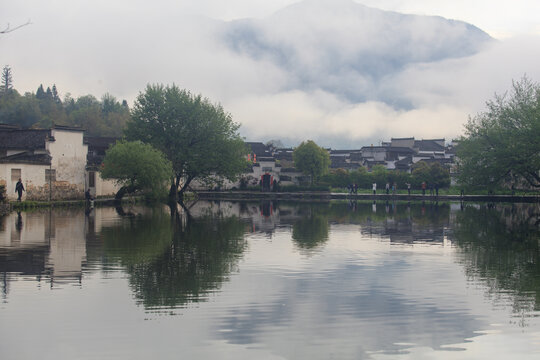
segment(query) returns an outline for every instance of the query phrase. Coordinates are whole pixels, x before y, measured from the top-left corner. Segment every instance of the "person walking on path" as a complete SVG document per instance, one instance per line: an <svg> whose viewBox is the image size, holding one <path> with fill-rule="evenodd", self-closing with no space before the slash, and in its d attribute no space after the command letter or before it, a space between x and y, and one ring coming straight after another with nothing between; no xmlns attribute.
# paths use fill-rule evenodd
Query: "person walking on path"
<svg viewBox="0 0 540 360"><path fill-rule="evenodd" d="M15 191L16 192L18 193L18 197L17 201L19 201L20 202L22 198L22 194L25 189L21 180L21 178L19 178L17 184L16 182Z"/></svg>
<svg viewBox="0 0 540 360"><path fill-rule="evenodd" d="M387 196L388 195L390 190L390 186L388 182L387 181L385 188Z"/></svg>
<svg viewBox="0 0 540 360"><path fill-rule="evenodd" d="M410 183L406 183L407 186L408 196L412 195L411 194L411 185Z"/></svg>
<svg viewBox="0 0 540 360"><path fill-rule="evenodd" d="M375 181L372 185L373 195L377 195L376 194L377 185Z"/></svg>
<svg viewBox="0 0 540 360"><path fill-rule="evenodd" d="M421 185L422 191L422 196L425 196L426 187L426 183L424 180Z"/></svg>
<svg viewBox="0 0 540 360"><path fill-rule="evenodd" d="M392 195L395 195L397 190L397 184L395 181L392 186Z"/></svg>

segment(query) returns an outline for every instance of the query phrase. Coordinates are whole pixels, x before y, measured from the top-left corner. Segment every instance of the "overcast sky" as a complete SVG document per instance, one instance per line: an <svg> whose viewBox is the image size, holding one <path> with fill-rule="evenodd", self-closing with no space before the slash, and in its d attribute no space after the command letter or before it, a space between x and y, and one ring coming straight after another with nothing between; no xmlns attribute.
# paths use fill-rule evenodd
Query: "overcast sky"
<svg viewBox="0 0 540 360"><path fill-rule="evenodd" d="M298 0L183 0L177 1L103 0L16 0L5 0L0 7L0 27L15 26L30 19L32 24L8 34L0 35L0 66L11 65L15 88L20 92L35 91L39 85L50 86L55 83L62 97L69 91L74 97L89 94L100 97L107 92L131 103L148 83L176 84L222 104L242 126L241 131L248 141L284 140L285 144L294 145L303 140L313 139L322 145L337 148L358 147L394 137L413 136L420 138L452 138L461 135L468 116L483 110L486 101L510 88L512 80L526 75L535 81L540 81L540 2L536 0L489 1L485 0L365 0L356 2L375 8L409 14L434 15L471 23L498 40L471 56L414 64L368 85L386 93L397 94L410 105L406 108L378 99L353 101L316 84L310 90L290 83L291 73L271 62L232 51L224 45L216 28L224 22L251 17L261 21ZM352 79L336 77L328 80L348 87ZM344 39L336 39L339 49L349 48ZM294 38L294 29L278 29ZM314 54L300 47L308 60ZM329 2L337 7L343 6L343 0ZM330 75L322 71L320 83ZM324 15L319 22L323 28L326 19ZM328 21L336 21L329 12ZM348 39L356 44L362 39Z"/></svg>

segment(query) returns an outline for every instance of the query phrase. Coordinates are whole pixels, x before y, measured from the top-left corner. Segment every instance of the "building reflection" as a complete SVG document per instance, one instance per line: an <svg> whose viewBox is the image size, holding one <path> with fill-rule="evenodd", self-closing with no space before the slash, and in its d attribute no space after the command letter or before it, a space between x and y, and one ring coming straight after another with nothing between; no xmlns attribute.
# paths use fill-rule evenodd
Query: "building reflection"
<svg viewBox="0 0 540 360"><path fill-rule="evenodd" d="M246 234L258 234L270 238L281 229L289 229L295 246L308 254L322 247L331 238L332 230L344 225L358 225L360 237L375 237L396 244L425 243L456 246L468 276L475 276L519 295L534 294L534 308L540 305L540 291L539 208L528 205L498 206L449 204L445 203L345 202L318 203L262 201L258 202L202 201L172 211L165 206L155 208L136 206L126 209L107 207L91 209L51 209L12 213L0 218L0 267L2 295L8 297L10 282L22 276L54 285L67 282L84 284L84 277L93 272L119 267L127 273L136 298L146 307L175 306L203 300L208 293L219 288L235 269L246 248ZM521 274L510 279L507 274Z"/></svg>
<svg viewBox="0 0 540 360"><path fill-rule="evenodd" d="M190 207L187 214L180 215L181 227L186 227L186 219L199 219L211 215L222 219L235 218L242 222L243 233L259 233L269 237L279 228L291 228L293 241L300 247L312 248L327 241L331 226L346 222L360 225L362 234L387 238L391 241L408 243L418 241L443 242L450 218L450 205L425 204L365 203L310 203L266 201L258 202L206 202L200 201ZM80 281L85 270L90 271L93 264L102 260L104 251L107 247L103 237L106 232L109 243L114 237L115 231L126 230L127 223L155 214L155 209L140 206L120 211L111 207L96 208L89 211L82 209L49 209L26 212L14 212L0 219L0 272L13 273L29 276L36 276L40 281L45 274L53 286L55 282ZM158 211L168 211L165 207Z"/></svg>

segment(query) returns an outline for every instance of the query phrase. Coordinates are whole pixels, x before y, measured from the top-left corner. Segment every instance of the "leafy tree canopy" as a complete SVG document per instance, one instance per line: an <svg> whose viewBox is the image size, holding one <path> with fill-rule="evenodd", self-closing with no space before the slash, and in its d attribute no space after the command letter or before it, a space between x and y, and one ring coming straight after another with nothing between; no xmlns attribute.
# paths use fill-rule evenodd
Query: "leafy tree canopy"
<svg viewBox="0 0 540 360"><path fill-rule="evenodd" d="M117 194L117 198L121 198L126 193L130 193L140 190L149 190L154 194L158 194L170 178L172 174L172 167L170 161L165 158L164 154L154 148L150 145L137 141L130 142L126 141L119 141L107 151L103 163L103 168L100 175L104 179L114 179L123 186Z"/></svg>
<svg viewBox="0 0 540 360"><path fill-rule="evenodd" d="M412 176L412 180L417 188L424 180L427 184L431 184L436 187L443 188L450 186L450 177L449 170L445 168L438 162L430 163L424 161L420 161L413 165Z"/></svg>
<svg viewBox="0 0 540 360"><path fill-rule="evenodd" d="M460 180L463 185L490 187L507 182L522 181L532 187L540 188L540 178L539 174L540 162L540 85L530 81L527 77L523 77L520 81L514 82L511 91L503 95L496 95L494 99L487 102L487 110L470 119L466 126L466 135L460 139L458 149Z"/></svg>
<svg viewBox="0 0 540 360"><path fill-rule="evenodd" d="M48 128L55 124L60 125L79 126L86 130L87 135L100 136L121 136L130 115L129 109L125 100L121 103L109 94L105 94L100 101L91 95L85 95L73 100L68 92L65 96L64 101L61 100L59 92L55 84L45 89L43 85L39 86L35 93L29 92L22 95L13 87L13 76L11 68L7 65L2 72L0 87L0 123L18 125L24 128L35 127Z"/></svg>
<svg viewBox="0 0 540 360"><path fill-rule="evenodd" d="M176 86L148 85L144 92L140 93L135 102L131 120L128 124L126 131L127 138L131 140L139 140L152 145L163 152L172 163L174 174L174 178L170 191L170 196L176 198L177 190L181 196L194 179L209 182L217 181L220 177L234 180L246 167L245 155L248 149L238 132L239 125L233 121L231 115L225 112L221 106L213 104L207 99L199 95L194 95L186 90L182 90Z"/></svg>
<svg viewBox="0 0 540 360"><path fill-rule="evenodd" d="M317 182L320 177L327 172L330 164L330 157L328 151L320 147L314 142L309 140L301 143L293 152L293 159L296 168L305 174L311 176L311 183Z"/></svg>

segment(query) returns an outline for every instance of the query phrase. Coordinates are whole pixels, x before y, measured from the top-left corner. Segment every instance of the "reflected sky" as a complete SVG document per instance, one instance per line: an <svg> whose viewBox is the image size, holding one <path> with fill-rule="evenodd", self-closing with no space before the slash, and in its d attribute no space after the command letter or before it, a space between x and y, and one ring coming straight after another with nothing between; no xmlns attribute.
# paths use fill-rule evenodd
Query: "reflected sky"
<svg viewBox="0 0 540 360"><path fill-rule="evenodd" d="M10 359L54 359L91 358L140 359L158 356L165 359L186 358L284 359L489 358L537 358L540 351L539 295L540 289L538 210L533 206L482 205L464 206L457 204L360 202L356 203L198 202L185 209L137 206L126 209L97 208L85 213L84 209L43 210L0 217L0 267L2 298L0 305L0 334L2 353Z"/></svg>

